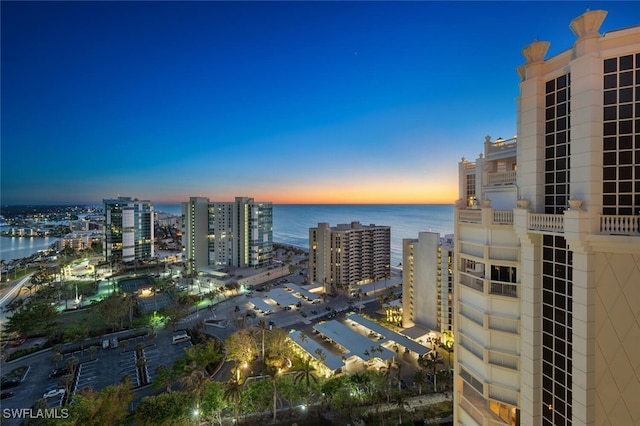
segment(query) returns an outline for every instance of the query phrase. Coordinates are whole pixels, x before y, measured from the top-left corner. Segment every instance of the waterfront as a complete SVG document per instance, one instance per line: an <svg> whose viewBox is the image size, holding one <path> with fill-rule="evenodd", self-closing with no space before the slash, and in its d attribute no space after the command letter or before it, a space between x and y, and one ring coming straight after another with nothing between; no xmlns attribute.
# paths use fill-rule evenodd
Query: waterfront
<svg viewBox="0 0 640 426"><path fill-rule="evenodd" d="M0 237L0 259L7 261L28 257L36 253L40 250L49 249L56 241L58 237Z"/></svg>
<svg viewBox="0 0 640 426"><path fill-rule="evenodd" d="M354 221L358 221L364 225L372 224L391 227L391 256L392 266L397 266L402 260L402 240L408 238L417 238L419 232L428 231L434 232L444 235L453 233L453 205L433 204L419 204L411 205L399 204L377 205L335 204L273 204L273 242L296 246L308 250L308 236L310 227L315 227L320 223L328 223L333 226ZM153 209L181 216L181 204L156 204Z"/></svg>
<svg viewBox="0 0 640 426"><path fill-rule="evenodd" d="M385 205L327 204L273 204L273 242L296 246L308 250L308 233L310 227L315 227L320 223L328 223L332 226L358 221L364 225L374 224L391 227L391 254L392 266L397 266L402 260L402 240L408 238L417 238L419 232L430 231L444 235L453 233L453 206L436 204L400 205L395 204ZM35 238L13 237L1 237L0 242L0 258L7 261L27 257L41 250L49 248L54 244L57 238L53 237ZM153 206L156 211L181 216L181 204L158 204ZM2 226L2 230L9 229Z"/></svg>

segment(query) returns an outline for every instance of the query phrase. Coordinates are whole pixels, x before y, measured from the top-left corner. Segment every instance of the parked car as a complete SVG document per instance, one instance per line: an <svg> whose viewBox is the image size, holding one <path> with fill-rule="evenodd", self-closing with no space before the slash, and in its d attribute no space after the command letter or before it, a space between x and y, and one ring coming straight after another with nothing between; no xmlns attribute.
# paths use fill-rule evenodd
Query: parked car
<svg viewBox="0 0 640 426"><path fill-rule="evenodd" d="M44 393L43 396L44 399L55 397L55 396L64 395L66 391L65 390L64 388L56 388L58 389L53 389Z"/></svg>
<svg viewBox="0 0 640 426"><path fill-rule="evenodd" d="M301 316L305 318L307 317L307 315L304 311L300 311Z"/></svg>
<svg viewBox="0 0 640 426"><path fill-rule="evenodd" d="M14 396L14 392L10 391L4 391L0 393L0 399L3 399L8 398Z"/></svg>
<svg viewBox="0 0 640 426"><path fill-rule="evenodd" d="M11 346L14 347L18 347L25 343L26 339L22 338L11 343Z"/></svg>
<svg viewBox="0 0 640 426"><path fill-rule="evenodd" d="M61 377L70 373L70 370L67 368L61 368L57 369L54 369L49 375L49 379Z"/></svg>
<svg viewBox="0 0 640 426"><path fill-rule="evenodd" d="M10 380L6 380L0 383L0 390L3 390L15 387L19 385L21 383L20 380L14 379L8 379Z"/></svg>

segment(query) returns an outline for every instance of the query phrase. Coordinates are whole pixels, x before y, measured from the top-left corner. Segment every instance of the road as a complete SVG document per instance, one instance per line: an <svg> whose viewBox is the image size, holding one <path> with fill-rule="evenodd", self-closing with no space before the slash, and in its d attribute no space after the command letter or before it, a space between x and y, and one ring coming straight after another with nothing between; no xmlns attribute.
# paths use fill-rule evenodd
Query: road
<svg viewBox="0 0 640 426"><path fill-rule="evenodd" d="M13 282L8 286L0 290L0 330L3 330L5 322L7 317L11 316L11 314L6 312L5 308L14 298L19 296L20 291L27 285L33 274L29 274L19 280Z"/></svg>

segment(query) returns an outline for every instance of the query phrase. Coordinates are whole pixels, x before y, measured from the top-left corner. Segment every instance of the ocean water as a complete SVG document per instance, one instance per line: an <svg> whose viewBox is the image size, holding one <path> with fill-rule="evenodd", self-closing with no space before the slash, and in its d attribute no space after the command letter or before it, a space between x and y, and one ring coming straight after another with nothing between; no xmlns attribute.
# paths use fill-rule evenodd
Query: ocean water
<svg viewBox="0 0 640 426"><path fill-rule="evenodd" d="M453 233L453 205L279 205L275 204L273 208L273 236L274 242L289 244L307 249L309 243L308 236L310 227L315 227L320 223L327 223L331 226L357 221L364 225L391 226L391 266L397 266L402 261L402 240L408 238L417 238L419 232L428 231L435 232L443 235Z"/></svg>
<svg viewBox="0 0 640 426"><path fill-rule="evenodd" d="M331 226L357 221L365 225L372 224L391 227L391 256L392 266L397 266L402 260L402 240L406 238L417 238L419 232L428 231L434 232L444 235L453 233L453 205L420 204L416 205L391 205L319 204L273 204L273 236L274 242L292 245L308 249L308 240L309 228L315 227L320 223L327 223ZM154 205L154 210L181 215L181 205Z"/></svg>

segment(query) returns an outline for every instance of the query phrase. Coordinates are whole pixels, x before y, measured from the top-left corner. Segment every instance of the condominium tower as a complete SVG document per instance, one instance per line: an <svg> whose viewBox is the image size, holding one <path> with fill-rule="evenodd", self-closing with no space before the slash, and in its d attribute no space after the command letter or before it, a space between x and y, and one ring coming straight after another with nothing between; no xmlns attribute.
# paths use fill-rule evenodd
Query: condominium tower
<svg viewBox="0 0 640 426"><path fill-rule="evenodd" d="M588 11L569 24L577 38L570 49L545 60L549 42L536 41L523 49L526 63L517 69L521 79L517 110L518 139L485 141L484 154L474 162L460 162L460 196L455 209L455 369L454 415L456 424L475 425L640 425L640 165L640 26L599 34L606 11Z"/></svg>
<svg viewBox="0 0 640 426"><path fill-rule="evenodd" d="M391 231L389 226L363 225L359 222L352 222L348 224L339 224L333 228L326 223L319 223L317 227L309 229L309 248L310 253L309 282L322 284L325 292L334 292L341 291L349 293L356 293L360 285L382 280L389 277L390 269L390 250Z"/></svg>
<svg viewBox="0 0 640 426"><path fill-rule="evenodd" d="M119 197L115 199L103 199L105 219L104 234L104 252L106 261L125 262L131 262L135 260L149 259L154 256L154 215L153 204L147 200L140 200L129 197Z"/></svg>
<svg viewBox="0 0 640 426"><path fill-rule="evenodd" d="M234 202L212 202L206 197L191 197L189 201L182 203L182 230L183 258L190 273L202 268L209 267L214 269L226 266L243 267L262 267L271 263L273 256L272 202L256 202L250 197L236 197Z"/></svg>
<svg viewBox="0 0 640 426"><path fill-rule="evenodd" d="M420 232L417 239L403 239L403 289L402 306L403 310L402 323L405 328L418 324L440 332L453 330L453 235L446 235L442 238L438 233L428 232Z"/></svg>

